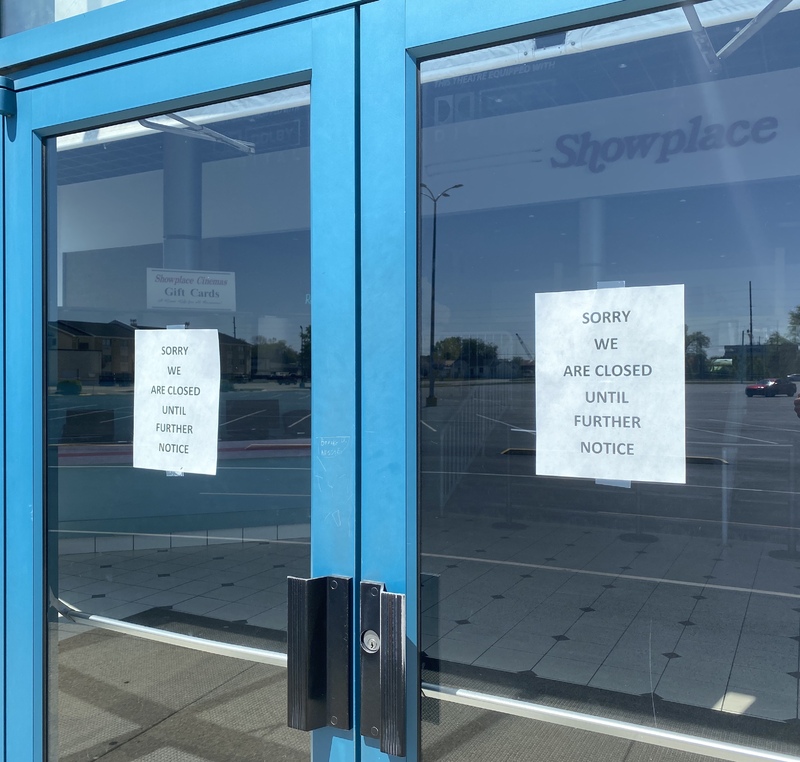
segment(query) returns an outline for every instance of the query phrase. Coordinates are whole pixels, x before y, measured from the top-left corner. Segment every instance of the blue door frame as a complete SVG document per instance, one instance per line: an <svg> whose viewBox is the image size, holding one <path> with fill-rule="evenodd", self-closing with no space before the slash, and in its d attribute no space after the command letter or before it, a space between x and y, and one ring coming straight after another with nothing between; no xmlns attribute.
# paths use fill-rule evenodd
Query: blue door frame
<svg viewBox="0 0 800 762"><path fill-rule="evenodd" d="M352 7L276 26L269 14L249 22L258 31L243 33L238 19L176 35L178 52L161 54L162 39L144 41L141 48L104 50L93 63L131 58L132 62L38 85L22 76L16 81L17 114L5 122L5 187L14 189L7 219L15 221L5 228L5 282L15 284L5 303L7 367L5 431L12 444L5 462L6 648L4 747L6 760L42 760L44 752L44 655L43 398L43 246L42 213L43 139L75 129L85 129L169 109L178 109L302 83L311 83L312 284L316 366L321 369L313 397L314 444L329 436L355 441L355 349L356 339L355 250L356 167L354 135L356 14ZM344 448L338 465L345 487L333 492L320 479L313 498L312 574L355 575L355 449ZM317 731L314 738L315 758L352 759L353 733ZM86 67L86 59L64 65ZM157 51L154 57L141 56L148 48Z"/></svg>
<svg viewBox="0 0 800 762"><path fill-rule="evenodd" d="M325 437L348 437L353 446L346 448L339 466L345 488L313 480L312 573L382 581L390 591L408 595L408 759L418 758L417 562L417 251L417 73L420 59L658 7L664 2L629 0L606 3L583 0L513 0L483 4L468 0L280 1L255 5L231 0L128 0L117 5L0 41L0 71L15 81L16 115L6 117L2 151L5 309L1 314L6 362L2 378L4 405L5 522L0 527L6 585L0 637L5 653L2 744L8 762L42 760L44 729L43 430L42 139L59 133L279 87L311 82L312 271L315 379L313 453ZM312 750L314 760L386 760L375 744L352 732L314 731Z"/></svg>

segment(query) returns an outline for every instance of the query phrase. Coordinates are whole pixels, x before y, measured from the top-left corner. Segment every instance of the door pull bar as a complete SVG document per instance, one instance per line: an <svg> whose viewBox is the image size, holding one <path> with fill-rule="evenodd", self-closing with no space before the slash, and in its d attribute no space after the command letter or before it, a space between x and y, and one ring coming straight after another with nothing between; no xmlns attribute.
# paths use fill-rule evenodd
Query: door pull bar
<svg viewBox="0 0 800 762"><path fill-rule="evenodd" d="M331 576L306 579L288 576L288 628L287 725L306 732L327 726L349 731L352 727L351 708L351 634L352 578Z"/></svg>

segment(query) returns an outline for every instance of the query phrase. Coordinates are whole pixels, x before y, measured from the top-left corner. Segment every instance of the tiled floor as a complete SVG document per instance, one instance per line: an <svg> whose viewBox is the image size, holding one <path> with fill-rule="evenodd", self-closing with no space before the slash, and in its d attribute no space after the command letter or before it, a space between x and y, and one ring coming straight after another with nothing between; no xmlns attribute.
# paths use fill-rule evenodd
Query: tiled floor
<svg viewBox="0 0 800 762"><path fill-rule="evenodd" d="M155 608L168 607L175 611L207 617L224 622L238 622L281 631L287 627L286 575L309 576L309 543L301 539L209 544L135 550L121 550L63 555L59 557L59 598L85 612L121 620Z"/></svg>
<svg viewBox="0 0 800 762"><path fill-rule="evenodd" d="M800 676L800 561L774 559L769 552L781 549L768 543L736 541L723 548L718 541L684 536L659 535L654 542L626 542L617 530L538 523L517 530L497 529L488 518L428 520L424 533L423 572L436 576L423 595L422 648L433 658L513 673L530 672L539 677L627 694L651 694L682 704L783 721L797 719Z"/></svg>
<svg viewBox="0 0 800 762"><path fill-rule="evenodd" d="M800 683L800 562L771 557L776 545L738 540L723 548L717 540L661 534L655 541L630 542L613 529L534 523L520 529L497 529L488 518L451 518L426 521L421 571L436 578L425 583L421 616L423 650L429 658L496 670L509 676L522 672L555 681L633 695L654 693L667 701L781 721L798 719L798 687ZM86 612L122 619L158 607L217 620L280 630L286 627L286 575L308 576L308 542L301 539L195 545L61 555L59 597Z"/></svg>

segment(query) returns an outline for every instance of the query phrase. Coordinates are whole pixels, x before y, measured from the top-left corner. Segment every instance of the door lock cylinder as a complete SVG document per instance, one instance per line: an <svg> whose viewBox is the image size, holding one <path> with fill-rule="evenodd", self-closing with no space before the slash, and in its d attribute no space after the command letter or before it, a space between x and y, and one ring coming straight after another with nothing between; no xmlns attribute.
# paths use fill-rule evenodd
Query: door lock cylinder
<svg viewBox="0 0 800 762"><path fill-rule="evenodd" d="M367 629L362 635L362 648L369 653L377 653L380 649L380 638L377 632L371 629Z"/></svg>

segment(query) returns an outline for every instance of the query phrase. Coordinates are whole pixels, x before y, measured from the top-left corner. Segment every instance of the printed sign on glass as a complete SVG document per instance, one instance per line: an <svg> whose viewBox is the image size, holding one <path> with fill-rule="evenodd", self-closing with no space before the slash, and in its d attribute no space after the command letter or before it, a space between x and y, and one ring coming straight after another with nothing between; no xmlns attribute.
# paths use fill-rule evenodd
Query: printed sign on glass
<svg viewBox="0 0 800 762"><path fill-rule="evenodd" d="M535 294L536 342L536 475L589 478L607 480L685 483L685 412L684 359L685 355L684 286L672 285Z"/></svg>
<svg viewBox="0 0 800 762"><path fill-rule="evenodd" d="M220 387L220 356L218 331L211 329L185 330L150 330L138 329L135 334L136 371L134 394L134 420L133 467L176 472L215 475L217 466L218 419Z"/></svg>
<svg viewBox="0 0 800 762"><path fill-rule="evenodd" d="M235 272L196 271L192 270L169 270L154 268L147 268L147 309L181 309L227 311L236 311L236 300Z"/></svg>

